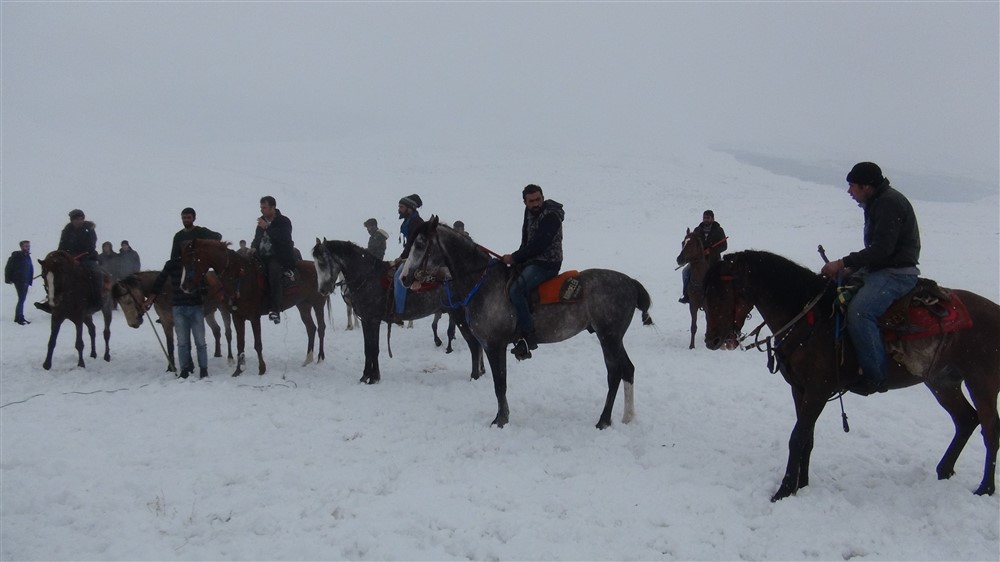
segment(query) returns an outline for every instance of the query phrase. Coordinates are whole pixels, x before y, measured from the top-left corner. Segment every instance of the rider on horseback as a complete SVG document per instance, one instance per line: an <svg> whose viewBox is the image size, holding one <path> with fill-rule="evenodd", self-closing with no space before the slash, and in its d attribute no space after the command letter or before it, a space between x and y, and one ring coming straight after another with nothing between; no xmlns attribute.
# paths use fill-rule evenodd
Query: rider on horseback
<svg viewBox="0 0 1000 562"><path fill-rule="evenodd" d="M709 266L721 260L721 255L727 248L727 237L721 225L715 221L715 216L713 210L704 210L702 223L691 230L691 234L699 237L706 252ZM690 302L688 291L691 275L691 265L689 262L682 271L682 297L677 301L686 305Z"/></svg>
<svg viewBox="0 0 1000 562"><path fill-rule="evenodd" d="M881 169L875 163L863 162L855 165L846 179L849 184L848 192L864 211L864 248L823 266L821 273L834 280L842 270L846 269L863 278L864 283L847 305L847 330L855 348L863 377L849 390L864 395L887 390L888 365L887 356L877 321L892 303L915 287L919 271L917 267L921 246L917 221L913 208L905 196L890 186L889 180L883 177Z"/></svg>
<svg viewBox="0 0 1000 562"><path fill-rule="evenodd" d="M395 267L393 287L393 310L394 314L392 321L397 324L402 325L401 317L405 309L407 288L400 279L403 268L398 266L408 258L414 237L412 236L424 222L417 209L422 206L422 200L418 194L412 194L400 199L398 207L399 217L402 221L400 231L404 245L404 249L400 256L391 263Z"/></svg>
<svg viewBox="0 0 1000 562"><path fill-rule="evenodd" d="M69 214L70 222L63 228L57 250L68 252L81 266L86 268L92 284L91 291L91 297L94 303L101 303L101 292L103 284L103 272L98 261L98 254L96 249L97 239L94 223L86 220L84 212L79 209L73 209ZM35 307L45 312L52 313L47 297L45 301L35 303ZM46 285L46 293L49 289Z"/></svg>
<svg viewBox="0 0 1000 562"><path fill-rule="evenodd" d="M525 206L521 245L517 251L502 256L502 261L508 265L523 265L520 273L510 287L509 298L516 311L518 329L521 336L511 351L518 360L531 358L530 350L538 349L534 323L529 306L531 292L543 282L558 275L563 259L562 239L563 235L562 224L565 215L562 204L552 200L545 201L541 186L530 184L521 191Z"/></svg>
<svg viewBox="0 0 1000 562"><path fill-rule="evenodd" d="M296 257L292 235L292 222L276 208L276 199L271 196L265 196L260 199L260 210L262 216L258 218L254 238L251 244L252 251L264 264L268 279L269 291L269 319L276 324L280 323L281 302L284 283L291 283L295 281Z"/></svg>

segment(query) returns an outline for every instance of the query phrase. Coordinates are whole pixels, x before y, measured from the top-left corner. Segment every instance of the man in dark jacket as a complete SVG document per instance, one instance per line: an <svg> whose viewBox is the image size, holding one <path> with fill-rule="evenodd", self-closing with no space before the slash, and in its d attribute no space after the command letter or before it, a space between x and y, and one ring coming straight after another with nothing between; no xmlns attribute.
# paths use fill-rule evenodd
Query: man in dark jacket
<svg viewBox="0 0 1000 562"><path fill-rule="evenodd" d="M379 228L376 218L370 218L364 222L364 226L369 234L369 239L367 245L367 251L372 255L379 260L383 260L386 252L388 235L385 231Z"/></svg>
<svg viewBox="0 0 1000 562"><path fill-rule="evenodd" d="M22 240L19 244L20 250L11 253L5 267L5 283L14 285L17 293L17 301L14 322L21 325L25 325L31 323L25 319L23 310L28 290L32 283L33 277L33 266L30 254L30 241Z"/></svg>
<svg viewBox="0 0 1000 562"><path fill-rule="evenodd" d="M889 180L883 177L881 169L875 163L863 162L854 166L846 178L849 185L848 193L864 210L864 248L823 266L820 273L835 280L844 269L862 278L864 284L848 303L846 323L847 330L856 351L863 377L850 390L863 395L887 391L888 362L877 321L893 302L915 288L919 271L917 267L921 245L917 220L912 206L905 196L890 186Z"/></svg>
<svg viewBox="0 0 1000 562"><path fill-rule="evenodd" d="M699 236L703 247L707 253L707 258L710 266L721 260L721 256L728 246L725 232L719 223L715 221L714 211L706 209L703 214L703 219L701 223L691 230L692 234ZM691 274L691 265L687 264L682 271L682 296L678 301L685 304L689 303L688 290Z"/></svg>
<svg viewBox="0 0 1000 562"><path fill-rule="evenodd" d="M281 302L284 283L294 283L297 263L292 236L292 222L276 208L276 199L271 196L265 196L260 199L261 217L258 218L254 238L251 244L251 250L263 263L267 272L269 288L269 319L276 324L280 323Z"/></svg>
<svg viewBox="0 0 1000 562"><path fill-rule="evenodd" d="M58 250L67 252L82 266L87 270L91 283L91 297L94 302L101 302L102 298L101 292L103 284L103 272L98 261L98 254L96 249L97 237L94 223L86 220L84 212L79 209L73 209L69 214L70 221L61 232ZM35 307L42 311L51 313L51 309L47 299L42 302L35 303Z"/></svg>
<svg viewBox="0 0 1000 562"><path fill-rule="evenodd" d="M403 268L398 266L408 258L413 241L413 235L424 222L417 209L422 206L422 200L418 194L412 194L400 199L398 206L399 217L402 221L400 229L401 238L404 245L404 249L399 257L393 261L393 265L396 269L394 275L394 311L396 315L394 321L398 324L403 323L397 318L404 313L407 288L401 283L400 276Z"/></svg>
<svg viewBox="0 0 1000 562"><path fill-rule="evenodd" d="M542 189L538 185L530 184L521 191L525 207L520 248L511 254L502 255L502 261L508 265L523 265L521 272L510 288L509 297L517 316L517 326L521 337L511 351L518 360L531 358L530 350L538 349L534 325L529 306L531 292L543 282L558 275L563 259L562 239L563 235L562 225L565 214L562 205L553 200L545 200Z"/></svg>
<svg viewBox="0 0 1000 562"><path fill-rule="evenodd" d="M120 250L118 254L120 267L120 273L123 278L141 270L141 262L139 254L132 248L127 240L122 240L120 244Z"/></svg>
<svg viewBox="0 0 1000 562"><path fill-rule="evenodd" d="M189 293L181 289L183 267L179 257L167 261L153 284L150 296L145 299L144 306L147 310L151 307L157 295L161 293L168 279L172 282L172 312L177 343L177 351L181 369L178 376L186 379L193 373L194 367L191 351L191 341L193 335L198 361L200 379L208 376L207 367L208 361L203 302L204 286L195 292Z"/></svg>
<svg viewBox="0 0 1000 562"><path fill-rule="evenodd" d="M196 212L192 207L186 207L181 212L182 228L173 236L170 259L176 259L181 257L183 246L186 242L194 239L221 240L222 235L205 227L195 225Z"/></svg>

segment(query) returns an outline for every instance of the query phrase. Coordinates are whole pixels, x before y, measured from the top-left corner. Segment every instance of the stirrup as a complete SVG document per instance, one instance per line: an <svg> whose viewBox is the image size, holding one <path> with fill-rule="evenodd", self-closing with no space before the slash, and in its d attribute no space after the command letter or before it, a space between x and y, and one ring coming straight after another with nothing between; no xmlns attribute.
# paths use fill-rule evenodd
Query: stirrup
<svg viewBox="0 0 1000 562"><path fill-rule="evenodd" d="M270 312L268 316L269 320L270 320L276 324L280 324L280 313L276 312Z"/></svg>
<svg viewBox="0 0 1000 562"><path fill-rule="evenodd" d="M529 349L526 341L522 338L517 341L511 350L511 354L519 361L530 359L532 355Z"/></svg>

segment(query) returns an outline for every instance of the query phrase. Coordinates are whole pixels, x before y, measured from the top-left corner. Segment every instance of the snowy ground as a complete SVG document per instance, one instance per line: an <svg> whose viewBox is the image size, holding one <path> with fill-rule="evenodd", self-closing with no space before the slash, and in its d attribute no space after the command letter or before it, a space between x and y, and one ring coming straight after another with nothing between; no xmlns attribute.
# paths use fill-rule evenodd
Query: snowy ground
<svg viewBox="0 0 1000 562"><path fill-rule="evenodd" d="M51 372L41 369L48 329L45 316L31 308L27 327L12 324L13 289L3 290L0 331L2 349L0 559L547 559L688 560L753 559L996 560L1000 541L998 497L974 497L985 450L977 433L970 441L951 480L937 482L934 468L951 437L951 422L923 386L845 402L853 431L843 434L835 403L819 420L810 486L780 503L769 503L783 471L794 414L788 388L755 352L714 352L688 349L687 308L676 303L680 281L673 262L683 234L709 206L730 235L730 250L764 248L819 268L816 244L823 243L833 258L859 246L862 216L836 176L828 185L812 184L749 167L724 154L694 150L675 158L579 153L505 153L493 162L457 151L423 154L382 169L377 158L345 172L348 186L375 175L374 187L363 192L339 189L278 195L279 207L294 220L297 243L307 249L315 236L365 241L361 222L376 209L389 230L397 197L417 191L425 201L424 213L464 220L477 241L500 252L516 246L523 183L536 182L566 207L566 268L607 267L623 270L643 282L653 296L654 328L634 322L625 343L636 366L637 420L623 426L620 395L611 429L595 430L606 387L598 343L588 334L541 348L532 360L509 366L510 425L490 428L496 405L490 380L470 381L466 345L449 356L432 344L428 318L411 330L394 330L391 360L382 341L382 384L358 385L362 364L361 333L345 331L344 309L337 295L324 363L303 367L305 332L295 314L263 329L268 374L231 378L225 360L212 358L210 379L180 381L164 371L164 361L148 324L135 331L114 314L111 363L88 358L86 369L77 369L70 327L63 326ZM914 202L921 222L924 275L998 299L997 197L971 203ZM150 268L164 257L182 205L195 204L201 224L222 229L228 240L251 236L257 193L242 194L237 229L221 227L220 210L231 208L236 188L205 193L189 188L153 220L170 224L152 233L103 210L88 211L102 239L130 229ZM304 162L290 182L322 172ZM984 225L984 236L970 237L958 224ZM460 185L474 177L473 196L458 196ZM52 248L38 239L36 258ZM68 201L51 209L54 216L73 204ZM380 181L396 173L406 183Z"/></svg>

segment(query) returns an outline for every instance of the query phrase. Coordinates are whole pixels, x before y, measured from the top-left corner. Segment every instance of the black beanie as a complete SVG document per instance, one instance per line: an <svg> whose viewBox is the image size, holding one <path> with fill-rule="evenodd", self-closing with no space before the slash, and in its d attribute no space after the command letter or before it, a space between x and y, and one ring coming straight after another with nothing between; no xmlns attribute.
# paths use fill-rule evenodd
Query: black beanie
<svg viewBox="0 0 1000 562"><path fill-rule="evenodd" d="M418 194L411 194L410 196L404 197L400 199L399 204L406 206L412 209L416 209L422 206L422 200Z"/></svg>
<svg viewBox="0 0 1000 562"><path fill-rule="evenodd" d="M884 179L880 167L874 163L870 162L862 162L855 165L847 176L847 182L856 184L877 186L881 184Z"/></svg>

